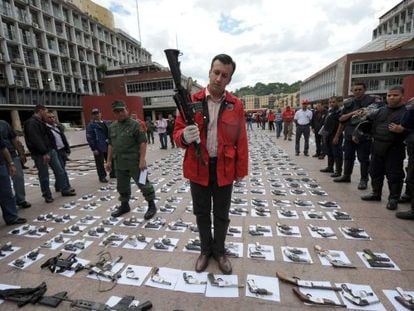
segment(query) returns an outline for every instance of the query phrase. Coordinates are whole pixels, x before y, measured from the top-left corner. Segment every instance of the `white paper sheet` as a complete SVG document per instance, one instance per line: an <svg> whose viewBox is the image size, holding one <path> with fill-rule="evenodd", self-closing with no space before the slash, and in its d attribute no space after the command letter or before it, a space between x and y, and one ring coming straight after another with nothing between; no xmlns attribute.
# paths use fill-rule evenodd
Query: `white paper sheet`
<svg viewBox="0 0 414 311"><path fill-rule="evenodd" d="M368 269L374 269L385 270L389 270L400 271L400 269L390 257L385 253L381 253L375 252L374 254L376 255L390 259L391 260L387 263L393 264L394 266L393 268L381 267L374 267L370 266L368 262L363 255L365 253L361 252L357 252L357 254L361 260Z"/></svg>
<svg viewBox="0 0 414 311"><path fill-rule="evenodd" d="M349 301L343 296L342 292L339 292L343 302L346 304L348 309L359 310L367 310L384 311L386 310L382 303L380 302L368 305L368 306L363 307L353 304ZM378 299L377 295L373 292L372 288L368 285L353 284L349 283L343 283L345 284L354 292L363 290L369 293L373 293L373 294L372 298L377 299ZM340 287L342 283L336 283L335 286Z"/></svg>
<svg viewBox="0 0 414 311"><path fill-rule="evenodd" d="M212 286L209 281L208 281L205 294L206 297L228 298L235 298L239 297L239 288L235 287L220 287ZM214 275L216 279L219 278L223 279L225 281L230 282L233 284L239 284L238 281L238 276L236 275Z"/></svg>
<svg viewBox="0 0 414 311"><path fill-rule="evenodd" d="M313 231L308 225L308 230L310 234L313 238L331 239L338 239L336 235L335 236L325 237L324 237L316 232L317 231ZM318 225L318 228L323 229L323 232L329 234L335 233L331 227L319 227Z"/></svg>
<svg viewBox="0 0 414 311"><path fill-rule="evenodd" d="M256 246L255 244L248 244L247 254L249 259L250 258L256 260L261 260L274 261L275 259L274 250L273 246L269 245L260 245L263 250L265 250L261 253L265 256L265 259L257 258L252 258L250 255L250 248L253 252L255 250Z"/></svg>
<svg viewBox="0 0 414 311"><path fill-rule="evenodd" d="M396 296L400 296L400 294L395 290L383 290L384 295L386 296L396 310L397 311L405 311L409 310L400 304L395 298ZM404 290L405 293L414 297L414 291L410 291Z"/></svg>
<svg viewBox="0 0 414 311"><path fill-rule="evenodd" d="M246 297L250 297L260 299L278 302L280 302L279 282L278 278L275 277L261 276L249 274L246 277L245 291ZM250 292L248 288L247 281L248 280L250 279L254 280L255 285L259 288L264 288L273 293L271 294L273 295L257 295Z"/></svg>
<svg viewBox="0 0 414 311"><path fill-rule="evenodd" d="M171 285L157 283L151 280L150 276L145 283L146 287L147 286L164 289L173 290L175 290L174 289L179 277L181 276L182 272L181 270L174 269L162 267L159 268L159 273L160 277L171 283Z"/></svg>
<svg viewBox="0 0 414 311"><path fill-rule="evenodd" d="M190 293L200 293L204 294L205 293L207 284L187 284L184 279L183 277L183 273L186 273L201 282L207 282L207 272L198 273L194 271L180 271L182 272L180 276L178 279L174 289L176 291L180 291Z"/></svg>
<svg viewBox="0 0 414 311"><path fill-rule="evenodd" d="M281 248L283 259L286 262L302 264L312 264L313 262L313 261L310 254L308 249L307 248L303 248L286 246L285 247L281 247ZM296 262L289 259L284 253L285 249L289 249L288 248L292 249L293 248L300 250L304 253L299 255L302 258L309 260L309 262L308 263L304 262Z"/></svg>
<svg viewBox="0 0 414 311"><path fill-rule="evenodd" d="M344 251L334 250L327 250L332 253L338 254L338 257L334 257L334 259L337 259L345 263L346 264L352 264L352 263L346 255ZM324 257L318 254L319 259L322 265L327 266L332 266L328 260Z"/></svg>
<svg viewBox="0 0 414 311"><path fill-rule="evenodd" d="M118 281L119 284L130 285L137 286L141 286L149 274L152 268L147 266L127 265L127 267L122 271L121 276ZM139 279L134 279L128 278L126 277L129 266L132 269L135 275Z"/></svg>
<svg viewBox="0 0 414 311"><path fill-rule="evenodd" d="M300 230L301 229L297 226L289 226L293 229L291 230L293 234L292 235L284 234L280 231L278 226L276 226L277 231L277 235L280 236L284 237L301 238L302 236Z"/></svg>

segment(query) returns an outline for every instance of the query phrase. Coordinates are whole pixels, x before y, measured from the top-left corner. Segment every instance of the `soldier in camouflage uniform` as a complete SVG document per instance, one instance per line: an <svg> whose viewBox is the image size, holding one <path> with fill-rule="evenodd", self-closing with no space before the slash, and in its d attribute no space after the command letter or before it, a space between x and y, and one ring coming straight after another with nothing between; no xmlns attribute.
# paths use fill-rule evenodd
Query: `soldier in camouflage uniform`
<svg viewBox="0 0 414 311"><path fill-rule="evenodd" d="M130 118L127 108L124 102L120 101L116 101L112 104L112 108L116 121L111 124L109 128L108 157L106 167L109 172L112 168L112 157L115 161L117 184L117 189L120 195L121 206L110 215L114 217L117 217L130 211L129 201L131 193L131 188L130 179L133 178L148 203L148 209L144 217L147 221L155 215L157 210L154 202L155 196L154 188L147 178L145 185L139 183L139 178L140 172L146 168L146 161L145 161L147 142L145 131L140 123Z"/></svg>

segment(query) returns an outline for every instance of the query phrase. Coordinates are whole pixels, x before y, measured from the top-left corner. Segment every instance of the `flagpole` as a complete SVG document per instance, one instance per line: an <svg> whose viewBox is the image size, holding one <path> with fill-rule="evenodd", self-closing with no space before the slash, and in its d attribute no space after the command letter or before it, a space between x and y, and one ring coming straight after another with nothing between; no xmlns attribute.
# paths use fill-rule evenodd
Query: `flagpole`
<svg viewBox="0 0 414 311"><path fill-rule="evenodd" d="M137 18L137 22L138 30L139 40L142 47L142 41L140 28L140 24L139 11L138 0L136 0L136 4Z"/></svg>

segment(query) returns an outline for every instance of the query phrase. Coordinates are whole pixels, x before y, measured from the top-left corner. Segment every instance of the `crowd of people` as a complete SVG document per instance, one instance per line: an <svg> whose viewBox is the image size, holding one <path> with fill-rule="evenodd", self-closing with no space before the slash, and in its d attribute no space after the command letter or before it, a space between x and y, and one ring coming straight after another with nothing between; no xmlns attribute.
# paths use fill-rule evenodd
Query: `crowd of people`
<svg viewBox="0 0 414 311"><path fill-rule="evenodd" d="M304 140L303 154L309 157L309 142L311 131L314 133L315 149L314 157L322 160L327 158L327 166L319 171L326 173L330 173L334 183L350 183L356 157L359 162L360 171L359 190L364 190L368 188L369 177L371 180L371 194L360 196L363 201L381 201L382 190L385 176L387 178L389 191L386 208L390 210L397 210L399 203L411 203L412 209L405 212L397 212L395 217L414 220L414 123L413 119L414 109L414 97L406 103L403 101L404 89L399 86L392 87L388 91L384 102L380 96L371 96L366 94L366 86L362 81L354 85L352 89L353 94L351 98L343 100L339 97L333 96L329 98L327 107L321 102L315 102L310 108L308 101L304 100L296 111L289 106L285 108L283 113L279 107L276 112L269 110L253 115L249 112L246 116L247 130L253 130L252 123L255 119L258 128L266 129L266 123L269 131L274 131L273 121L276 121L276 138L281 137L281 129L283 123L284 139L291 140L294 124L295 126L295 154L299 157L302 135ZM408 165L404 174L404 160L407 152L408 158ZM406 186L403 194L404 177Z"/></svg>

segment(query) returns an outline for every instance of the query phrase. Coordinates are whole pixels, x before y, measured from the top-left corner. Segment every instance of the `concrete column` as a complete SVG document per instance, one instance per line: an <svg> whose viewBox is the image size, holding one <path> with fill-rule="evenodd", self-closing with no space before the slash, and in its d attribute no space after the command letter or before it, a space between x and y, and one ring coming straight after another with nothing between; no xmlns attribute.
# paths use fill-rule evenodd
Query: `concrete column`
<svg viewBox="0 0 414 311"><path fill-rule="evenodd" d="M152 115L152 119L153 121L157 120L157 118L155 110L152 110L151 115Z"/></svg>
<svg viewBox="0 0 414 311"><path fill-rule="evenodd" d="M11 116L12 124L12 128L19 131L22 131L21 121L20 119L18 110L11 110Z"/></svg>

